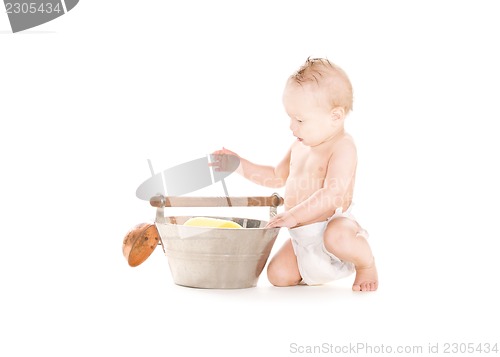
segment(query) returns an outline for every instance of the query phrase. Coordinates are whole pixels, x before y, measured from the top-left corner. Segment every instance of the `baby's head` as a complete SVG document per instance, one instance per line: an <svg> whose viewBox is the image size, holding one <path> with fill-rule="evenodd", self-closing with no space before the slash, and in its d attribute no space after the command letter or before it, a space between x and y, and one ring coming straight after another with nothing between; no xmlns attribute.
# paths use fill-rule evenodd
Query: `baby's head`
<svg viewBox="0 0 500 357"><path fill-rule="evenodd" d="M334 134L343 127L343 119L352 109L353 97L352 86L348 77L342 69L326 59L316 58L308 58L304 64L287 81L283 97L285 108L291 119L291 129L298 138L304 140L304 144L313 146L328 138L326 136Z"/></svg>
<svg viewBox="0 0 500 357"><path fill-rule="evenodd" d="M304 64L290 77L287 85L295 84L304 87L308 87L316 92L320 100L324 101L324 104L331 109L338 107L343 109L346 116L352 110L353 102L353 93L351 83L346 73L338 66L332 63L328 59L318 58L308 58Z"/></svg>

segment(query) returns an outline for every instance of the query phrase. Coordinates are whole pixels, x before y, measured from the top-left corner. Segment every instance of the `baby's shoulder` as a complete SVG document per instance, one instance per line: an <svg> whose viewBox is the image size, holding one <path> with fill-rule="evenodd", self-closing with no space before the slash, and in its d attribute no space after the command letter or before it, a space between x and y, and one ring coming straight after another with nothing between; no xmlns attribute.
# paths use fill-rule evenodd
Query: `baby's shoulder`
<svg viewBox="0 0 500 357"><path fill-rule="evenodd" d="M357 154L356 146L354 140L351 135L345 133L336 143L331 146L331 155L335 157L340 157L344 156L351 157L355 157Z"/></svg>

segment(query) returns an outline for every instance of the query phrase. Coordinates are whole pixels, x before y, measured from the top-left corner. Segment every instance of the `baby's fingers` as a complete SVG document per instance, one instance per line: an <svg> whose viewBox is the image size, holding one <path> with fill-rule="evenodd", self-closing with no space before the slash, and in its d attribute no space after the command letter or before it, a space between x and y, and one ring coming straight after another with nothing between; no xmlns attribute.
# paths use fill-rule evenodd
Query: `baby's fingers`
<svg viewBox="0 0 500 357"><path fill-rule="evenodd" d="M223 147L221 150L217 150L212 153L214 155L232 155L238 157L239 157L239 155L232 151L228 149Z"/></svg>
<svg viewBox="0 0 500 357"><path fill-rule="evenodd" d="M210 167L215 171L218 172L222 171L222 167L221 162L217 161L213 162L209 162L208 165Z"/></svg>
<svg viewBox="0 0 500 357"><path fill-rule="evenodd" d="M282 220L280 219L272 218L274 219L270 220L264 228L272 228L279 227L281 226L279 222Z"/></svg>

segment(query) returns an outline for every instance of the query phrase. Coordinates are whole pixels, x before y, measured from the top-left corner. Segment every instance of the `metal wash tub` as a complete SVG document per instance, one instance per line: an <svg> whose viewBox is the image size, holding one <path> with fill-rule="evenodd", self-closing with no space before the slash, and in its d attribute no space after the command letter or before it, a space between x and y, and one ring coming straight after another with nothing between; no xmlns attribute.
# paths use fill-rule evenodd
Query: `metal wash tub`
<svg viewBox="0 0 500 357"><path fill-rule="evenodd" d="M255 219L231 217L214 217L233 221L239 224L244 228L219 228L186 226L182 225L192 216L164 216L164 207L202 207L233 206L270 206L270 217L275 216L277 207L283 204L283 200L279 195L275 194L269 197L171 197L155 196L150 201L152 206L157 207L157 213L155 222L164 252L167 257L173 279L176 284L184 286L200 288L244 288L255 287L262 271L269 257L271 250L279 232L279 228L264 229L267 222Z"/></svg>

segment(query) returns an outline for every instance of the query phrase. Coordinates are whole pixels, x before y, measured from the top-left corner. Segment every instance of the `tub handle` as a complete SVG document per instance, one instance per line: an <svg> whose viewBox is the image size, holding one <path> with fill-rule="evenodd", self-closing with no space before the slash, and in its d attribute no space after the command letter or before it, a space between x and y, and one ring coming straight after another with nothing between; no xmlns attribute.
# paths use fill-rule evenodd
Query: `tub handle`
<svg viewBox="0 0 500 357"><path fill-rule="evenodd" d="M164 207L219 207L228 206L228 199L232 206L237 206L241 207L246 206L253 206L270 207L275 208L284 204L283 198L276 193L272 194L274 195L268 196L238 197L194 197L172 196L168 197L162 196L155 196L150 199L151 206L159 208Z"/></svg>

